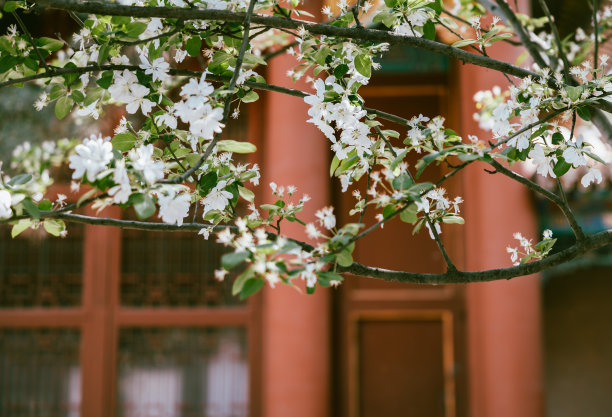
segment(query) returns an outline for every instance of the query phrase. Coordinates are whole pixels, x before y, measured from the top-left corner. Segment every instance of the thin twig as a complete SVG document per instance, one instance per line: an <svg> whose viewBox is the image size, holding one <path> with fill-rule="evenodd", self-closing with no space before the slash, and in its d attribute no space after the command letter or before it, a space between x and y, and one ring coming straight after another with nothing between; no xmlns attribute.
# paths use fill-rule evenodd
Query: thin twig
<svg viewBox="0 0 612 417"><path fill-rule="evenodd" d="M455 270L457 269L450 258L438 233L433 222L429 216L430 213L424 212L424 216L427 223L430 231L446 263L448 270ZM387 145L394 157L397 157L397 154L389 141L386 136L382 131L378 125L375 128L378 134L383 140ZM407 169L407 173L411 179L413 183L416 182L411 172ZM402 210L402 211L408 207L406 204Z"/></svg>
<svg viewBox="0 0 612 417"><path fill-rule="evenodd" d="M366 188L364 200L364 205L360 215L359 222L361 224L363 224L363 220L365 216L368 205L368 192L370 188L371 182L371 175L373 167L371 165L368 170Z"/></svg>
<svg viewBox="0 0 612 417"><path fill-rule="evenodd" d="M548 19L549 23L555 42L557 46L559 56L562 60L563 64L563 72L566 82L570 82L571 77L569 72L570 66L566 55L563 48L557 26L554 17L550 12L547 5L545 0L538 0L541 7Z"/></svg>
<svg viewBox="0 0 612 417"><path fill-rule="evenodd" d="M42 55L39 49L35 43L34 40L26 26L17 12L12 12L12 14L16 20L32 46L36 53L38 57L41 64L42 64L46 71L52 71L48 65Z"/></svg>
<svg viewBox="0 0 612 417"><path fill-rule="evenodd" d="M598 0L593 0L593 14L592 12L593 20L594 47L593 57L594 61L594 76L597 77L598 61L599 37L599 33L597 19L598 4Z"/></svg>
<svg viewBox="0 0 612 417"><path fill-rule="evenodd" d="M498 162L494 160L488 163L496 169L496 171L524 185L528 188L540 194L555 204L561 209L576 237L577 241L582 241L585 237L584 233L581 228L567 203L561 198L555 194L545 189L534 182L506 168Z"/></svg>

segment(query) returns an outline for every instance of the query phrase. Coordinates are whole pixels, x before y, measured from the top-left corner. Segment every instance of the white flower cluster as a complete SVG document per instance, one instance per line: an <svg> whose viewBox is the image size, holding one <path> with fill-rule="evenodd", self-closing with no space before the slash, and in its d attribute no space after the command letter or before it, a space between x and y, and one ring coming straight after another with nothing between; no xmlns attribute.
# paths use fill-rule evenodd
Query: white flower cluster
<svg viewBox="0 0 612 417"><path fill-rule="evenodd" d="M507 251L510 255L511 260L514 266L526 263L531 260L536 260L543 259L552 249L556 241L557 240L552 238L552 230L546 229L543 233L543 240L535 245L533 243L530 239L525 238L522 234L518 232L513 235L514 238L519 241L520 247L506 247Z"/></svg>
<svg viewBox="0 0 612 417"><path fill-rule="evenodd" d="M223 108L211 105L210 96L214 91L214 87L206 81L206 73L204 73L198 81L194 79L190 79L188 83L182 87L181 92L183 100L176 102L170 111L174 116L178 117L185 123L189 124L189 131L194 136L192 147L195 152L197 146L197 138L202 138L206 140L213 139L214 135L221 132L225 125L221 121L223 118ZM176 120L164 121L167 126L176 126Z"/></svg>
<svg viewBox="0 0 612 417"><path fill-rule="evenodd" d="M304 101L311 106L307 113L312 117L307 121L318 127L332 143L331 147L337 157L341 161L347 158L351 152L357 155L362 162L362 166L366 169L369 164L366 158L372 154L371 146L375 143L370 137L370 127L361 120L368 114L360 106L352 104L348 97L351 91L339 84L333 75L324 80L318 79L313 83L317 94L305 97ZM332 91L340 96L339 102L327 101L325 95L327 91ZM336 137L336 131L339 131L339 141Z"/></svg>
<svg viewBox="0 0 612 417"><path fill-rule="evenodd" d="M307 288L314 288L317 282L317 272L322 270L324 264L313 259L313 254L300 248L297 244L282 237L271 240L266 231L261 227L251 231L247 226L247 220L238 217L235 222L237 233L233 233L228 227L217 234L217 242L234 249L234 254L244 254L241 260L247 261L247 271L242 273L250 279L265 281L272 288L280 282L290 283L294 277L299 277L306 282ZM224 269L215 271L215 277L222 280L228 272Z"/></svg>
<svg viewBox="0 0 612 417"><path fill-rule="evenodd" d="M555 90L548 85L550 70L543 71L540 79L534 80L530 77L525 78L519 86L511 86L504 94L498 86L489 91L478 92L474 97L480 110L475 116L481 127L492 131L498 142L516 150L516 154L504 154L512 159L526 160L534 165L534 170L541 176L554 178L563 176L570 169L586 168L580 183L585 187L602 181L601 170L595 166L603 161L590 143L592 139L575 134L569 127L573 111L586 120L590 118L587 108L583 106L596 98L612 91L612 82L609 76L597 78L588 62L579 67L572 68L572 72L583 83L577 87L565 86L561 83L562 75L556 72L553 76L560 90ZM539 123L539 116L541 111L551 112L566 109L559 118L546 123ZM520 129L530 125L534 126L519 133ZM587 121L579 121L577 129ZM601 66L606 65L604 59Z"/></svg>

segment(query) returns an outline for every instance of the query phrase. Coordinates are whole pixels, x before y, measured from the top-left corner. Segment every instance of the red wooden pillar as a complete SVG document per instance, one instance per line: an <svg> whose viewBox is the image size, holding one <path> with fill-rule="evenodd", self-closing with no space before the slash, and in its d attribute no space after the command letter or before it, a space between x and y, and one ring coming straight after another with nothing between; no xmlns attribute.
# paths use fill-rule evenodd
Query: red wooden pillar
<svg viewBox="0 0 612 417"><path fill-rule="evenodd" d="M329 329L330 323L329 292L319 287L314 295L308 296L288 287L278 286L274 289L266 288L263 295L262 316L262 415L268 417L326 417L329 413L329 387L330 373L329 358L330 344ZM329 145L326 140L313 125L307 123L307 106L301 99L270 92L265 99L266 111L264 116L262 156L262 182L260 196L268 202L273 201L268 185L272 180L280 186L295 185L298 189L296 201L305 192L313 199L307 203L305 213L300 216L305 222L314 221L314 211L329 204ZM304 82L292 83L285 73L296 63L291 56L283 56L275 59L269 66L266 76L268 83L303 89L310 89ZM304 239L303 227L292 223L284 223L281 230L289 236Z"/></svg>
<svg viewBox="0 0 612 417"><path fill-rule="evenodd" d="M111 307L117 304L117 281L119 276L120 238L120 230L116 228L87 225L85 231L83 306L86 318L83 324L81 359L83 382L82 415L93 417L109 417L114 415L114 391L116 330L114 323L114 311ZM102 212L101 216L119 217L119 207L113 207ZM95 215L94 210L89 210L89 215Z"/></svg>
<svg viewBox="0 0 612 417"><path fill-rule="evenodd" d="M475 417L539 417L543 415L540 290L538 276L516 278L510 281L468 285L466 291L468 322L468 341L470 381L470 414ZM466 217L465 232L466 257L464 267L468 270L487 269L502 266L510 266L509 255L504 248L509 245L516 246L517 242L512 236L517 231L530 238L534 238L537 229L533 207L529 200L528 189L500 175L489 175L483 172L484 165L474 164L463 175L465 200L464 212ZM501 74L494 71L472 66L461 66L458 72L460 87L462 132L476 134L483 139L490 137L490 133L479 131L477 122L473 120L474 105L473 96L476 91L507 83ZM491 50L496 58L512 63L520 51L498 43ZM528 1L519 1L520 11L524 13L528 12Z"/></svg>

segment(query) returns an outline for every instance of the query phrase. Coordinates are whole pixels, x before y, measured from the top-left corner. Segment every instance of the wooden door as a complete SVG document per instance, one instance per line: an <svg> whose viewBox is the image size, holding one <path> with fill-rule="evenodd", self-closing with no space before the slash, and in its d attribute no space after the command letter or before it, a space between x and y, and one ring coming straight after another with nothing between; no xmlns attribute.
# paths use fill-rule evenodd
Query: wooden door
<svg viewBox="0 0 612 417"><path fill-rule="evenodd" d="M451 417L464 416L466 411L466 373L464 345L464 308L461 288L453 286L429 286L389 283L362 277L349 277L335 297L335 359L336 414L348 417ZM356 261L369 265L420 272L443 272L443 260L435 244L430 238L426 230L413 237L412 226L396 220L387 224L358 242L354 255ZM361 90L368 106L409 118L421 114L430 117L441 114L453 119L448 104L449 84L445 75L419 76L417 85L409 75L397 75L379 79ZM460 231L444 226L442 237L452 255L461 255ZM336 204L339 213L347 213L356 200L349 194L336 191ZM432 168L423 173L422 181L434 180L440 177L443 168ZM385 128L396 129L405 138L407 127L385 124ZM374 213L372 209L365 217L367 225L374 221ZM346 216L341 222L355 222L359 220ZM365 181L360 187L363 196L365 191ZM450 192L456 193L455 185L451 185ZM415 158L411 164L413 173Z"/></svg>

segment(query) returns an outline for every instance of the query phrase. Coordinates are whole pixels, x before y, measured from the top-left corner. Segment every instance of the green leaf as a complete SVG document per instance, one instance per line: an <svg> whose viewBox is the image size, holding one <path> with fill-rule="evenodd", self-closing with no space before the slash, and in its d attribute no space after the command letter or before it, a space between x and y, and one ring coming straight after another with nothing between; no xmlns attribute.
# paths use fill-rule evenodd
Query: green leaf
<svg viewBox="0 0 612 417"><path fill-rule="evenodd" d="M401 190L410 188L414 183L410 176L407 174L403 174L393 179L392 184L393 188L397 190Z"/></svg>
<svg viewBox="0 0 612 417"><path fill-rule="evenodd" d="M591 119L591 117L589 109L586 107L581 107L577 108L577 113L582 119L586 121L590 121Z"/></svg>
<svg viewBox="0 0 612 417"><path fill-rule="evenodd" d="M39 61L33 59L29 57L26 57L23 62L24 66L28 69L35 72L38 70L39 66Z"/></svg>
<svg viewBox="0 0 612 417"><path fill-rule="evenodd" d="M349 157L344 159L340 165L340 166L336 171L336 175L339 175L346 171L352 166L358 162L359 160L356 154L353 150L352 152L349 153Z"/></svg>
<svg viewBox="0 0 612 417"><path fill-rule="evenodd" d="M392 216L397 211L394 205L392 204L388 204L383 210L383 218L386 219Z"/></svg>
<svg viewBox="0 0 612 417"><path fill-rule="evenodd" d="M233 67L235 66L235 57L225 51L219 50L214 54L213 58L209 64L208 68L210 72L214 74L221 75L227 70L230 65Z"/></svg>
<svg viewBox="0 0 612 417"><path fill-rule="evenodd" d="M222 140L217 143L217 150L223 152L230 152L242 154L255 152L257 150L256 146L248 142L241 142L233 140Z"/></svg>
<svg viewBox="0 0 612 417"><path fill-rule="evenodd" d="M128 151L133 148L137 140L136 136L129 132L121 133L114 136L111 141L112 147L120 152L124 152Z"/></svg>
<svg viewBox="0 0 612 417"><path fill-rule="evenodd" d="M556 177L559 178L563 175L568 172L572 165L567 162L563 157L559 157L558 161L556 163L553 168L553 171Z"/></svg>
<svg viewBox="0 0 612 417"><path fill-rule="evenodd" d="M237 50L240 48L241 42L242 33L236 33L234 37L226 35L223 36L223 40L227 48L228 47L232 47L236 49ZM241 38L237 38L238 35Z"/></svg>
<svg viewBox="0 0 612 417"><path fill-rule="evenodd" d="M102 96L103 90L104 89L97 87L94 88L90 89L83 103L84 106L88 106L92 104L94 101L98 100Z"/></svg>
<svg viewBox="0 0 612 417"><path fill-rule="evenodd" d="M342 78L348 71L349 69L348 65L344 64L339 64L334 70L334 76L338 79Z"/></svg>
<svg viewBox="0 0 612 417"><path fill-rule="evenodd" d="M405 209L400 213L400 218L403 222L413 224L417 221L417 211L418 209L416 204L412 203Z"/></svg>
<svg viewBox="0 0 612 417"><path fill-rule="evenodd" d="M485 42L485 46L488 47L492 45L494 43L505 39L510 38L514 35L510 33L503 33L492 37Z"/></svg>
<svg viewBox="0 0 612 417"><path fill-rule="evenodd" d="M27 198L23 200L22 204L27 213L33 218L36 219L40 219L40 211L36 205L30 198Z"/></svg>
<svg viewBox="0 0 612 417"><path fill-rule="evenodd" d="M70 85L78 79L79 74L75 72L73 73L68 73L62 74L62 79L63 77L66 86ZM63 68L70 69L72 69L77 68L76 64L71 61L65 64Z"/></svg>
<svg viewBox="0 0 612 417"><path fill-rule="evenodd" d="M247 93L244 96L241 100L241 101L245 103L249 103L257 101L259 98L259 97L258 93L252 90Z"/></svg>
<svg viewBox="0 0 612 417"><path fill-rule="evenodd" d="M52 202L46 199L39 202L38 205L39 210L44 211L50 211L52 208Z"/></svg>
<svg viewBox="0 0 612 417"><path fill-rule="evenodd" d="M325 287L326 287L330 286L330 282L333 281L337 281L342 282L344 278L340 275L332 271L320 271L316 274L318 275L318 280L319 284Z"/></svg>
<svg viewBox="0 0 612 417"><path fill-rule="evenodd" d="M190 38L186 41L184 45L185 49L190 56L195 57L199 55L201 48L201 38L197 35Z"/></svg>
<svg viewBox="0 0 612 417"><path fill-rule="evenodd" d="M246 251L242 251L240 252L233 252L224 254L221 259L221 263L224 269L228 270L241 263L250 257L250 252Z"/></svg>
<svg viewBox="0 0 612 417"><path fill-rule="evenodd" d="M563 142L564 140L564 139L563 135L559 132L555 132L552 136L552 143L555 145L557 145Z"/></svg>
<svg viewBox="0 0 612 417"><path fill-rule="evenodd" d="M202 156L196 153L189 153L185 158L185 160L190 167L194 166L197 164L201 157Z"/></svg>
<svg viewBox="0 0 612 417"><path fill-rule="evenodd" d="M331 53L330 49L327 47L323 46L315 53L313 59L314 57L315 62L320 65L323 66L326 64L326 60L327 56Z"/></svg>
<svg viewBox="0 0 612 417"><path fill-rule="evenodd" d="M336 261L340 266L347 267L351 266L353 263L353 259L351 253L346 250L344 250L336 255Z"/></svg>
<svg viewBox="0 0 612 417"><path fill-rule="evenodd" d="M138 194L134 196L133 202L134 200L133 206L137 215L140 220L146 219L153 215L156 211L155 204L153 198L149 195L142 194Z"/></svg>
<svg viewBox="0 0 612 417"><path fill-rule="evenodd" d="M547 124L543 124L545 125L540 126L536 131L531 134L530 139L534 139L534 138L538 137L548 129L548 125Z"/></svg>
<svg viewBox="0 0 612 417"><path fill-rule="evenodd" d="M427 39L431 40L435 40L436 33L435 24L431 21L427 21L423 27L423 36Z"/></svg>
<svg viewBox="0 0 612 417"><path fill-rule="evenodd" d="M448 215L450 216L446 216L442 217L442 221L447 224L464 224L465 222L463 218L459 216L453 215Z"/></svg>
<svg viewBox="0 0 612 417"><path fill-rule="evenodd" d="M581 86L567 86L565 87L568 97L573 101L577 101L580 97L583 91L583 87Z"/></svg>
<svg viewBox="0 0 612 417"><path fill-rule="evenodd" d="M101 45L98 56L98 60L97 61L98 65L100 65L106 61L109 55L111 48L111 47L110 43L106 43L102 45Z"/></svg>
<svg viewBox="0 0 612 417"><path fill-rule="evenodd" d="M519 66L526 60L529 55L529 51L527 50L526 50L518 56L515 62L515 66Z"/></svg>
<svg viewBox="0 0 612 417"><path fill-rule="evenodd" d="M390 8L392 8L398 4L399 0L385 0L385 5Z"/></svg>
<svg viewBox="0 0 612 417"><path fill-rule="evenodd" d="M254 193L250 190L242 186L238 186L238 190L241 197L245 200L249 202L253 202L254 200Z"/></svg>
<svg viewBox="0 0 612 417"><path fill-rule="evenodd" d="M113 81L113 76L111 72L111 74L107 74L105 73L102 77L96 80L96 84L100 86L100 87L104 89L108 89Z"/></svg>
<svg viewBox="0 0 612 417"><path fill-rule="evenodd" d="M245 282L241 291L240 292L240 299L242 300L258 292L264 285L263 279L257 278L251 278Z"/></svg>
<svg viewBox="0 0 612 417"><path fill-rule="evenodd" d="M464 39L455 42L451 45L452 47L461 48L475 43L478 41L471 39Z"/></svg>
<svg viewBox="0 0 612 417"><path fill-rule="evenodd" d="M390 170L393 171L394 171L397 166L398 166L400 162L402 162L404 158L408 152L408 149L405 149L399 154L397 156L393 161L390 166Z"/></svg>
<svg viewBox="0 0 612 417"><path fill-rule="evenodd" d="M276 205L272 204L263 204L259 206L262 210L271 211L269 212L274 212L280 209L280 207Z"/></svg>
<svg viewBox="0 0 612 417"><path fill-rule="evenodd" d="M390 138L388 137L395 138L399 138L399 132L398 132L394 130L386 129L388 130L381 130L382 133L385 137Z"/></svg>
<svg viewBox="0 0 612 417"><path fill-rule="evenodd" d="M254 276L254 272L251 267L238 276L235 280L232 287L232 295L236 295L240 293L242 290L247 280L248 280Z"/></svg>
<svg viewBox="0 0 612 417"><path fill-rule="evenodd" d="M595 154L589 152L583 151L583 153L587 155L594 160L602 164L606 165L607 163L598 156Z"/></svg>
<svg viewBox="0 0 612 417"><path fill-rule="evenodd" d="M6 184L13 187L14 186L22 185L27 183L32 179L32 175L30 174L19 174L11 178L11 180Z"/></svg>
<svg viewBox="0 0 612 417"><path fill-rule="evenodd" d="M11 69L12 69L20 63L20 59L16 57L9 55L0 59L0 73L3 73Z"/></svg>
<svg viewBox="0 0 612 417"><path fill-rule="evenodd" d="M216 171L210 171L200 178L198 183L201 196L206 196L216 185L218 181L218 177Z"/></svg>
<svg viewBox="0 0 612 417"><path fill-rule="evenodd" d="M4 5L4 9L2 9L6 12L13 12L19 8L20 8L20 2L16 1L7 1Z"/></svg>
<svg viewBox="0 0 612 417"><path fill-rule="evenodd" d="M55 106L55 113L56 117L60 120L64 118L71 112L74 102L72 98L68 96L63 96L58 99Z"/></svg>
<svg viewBox="0 0 612 417"><path fill-rule="evenodd" d="M65 224L62 220L56 219L45 219L43 222L43 226L46 231L50 234L56 237L59 237L61 233L65 230Z"/></svg>
<svg viewBox="0 0 612 417"><path fill-rule="evenodd" d="M55 39L47 37L42 37L35 40L35 43L38 47L48 51L53 52L62 49L64 45L64 43L60 40Z"/></svg>
<svg viewBox="0 0 612 417"><path fill-rule="evenodd" d="M14 225L13 226L11 232L11 237L14 238L24 231L29 228L32 224L33 223L31 219L23 219L19 221Z"/></svg>
<svg viewBox="0 0 612 417"><path fill-rule="evenodd" d="M115 25L122 25L127 24L131 21L130 17L126 16L113 16L111 19L111 23Z"/></svg>
<svg viewBox="0 0 612 417"><path fill-rule="evenodd" d="M535 245L535 249L541 252L545 252L549 251L553 247L557 240L558 239L547 239L540 242Z"/></svg>
<svg viewBox="0 0 612 417"><path fill-rule="evenodd" d="M80 207L83 202L92 196L97 192L97 188L93 188L81 196L77 202L77 207Z"/></svg>
<svg viewBox="0 0 612 417"><path fill-rule="evenodd" d="M147 23L143 22L135 21L136 22L131 22L126 25L126 35L130 38L136 38L140 35L145 31L147 27Z"/></svg>
<svg viewBox="0 0 612 417"><path fill-rule="evenodd" d="M369 78L371 75L371 61L370 57L366 54L360 54L355 57L355 68L359 73L365 77Z"/></svg>
<svg viewBox="0 0 612 417"><path fill-rule="evenodd" d="M339 165L340 163L340 161L336 155L334 155L330 165L330 177L333 177L335 171Z"/></svg>
<svg viewBox="0 0 612 417"><path fill-rule="evenodd" d="M442 10L442 5L441 0L436 0L433 2L428 4L427 6L434 10L437 16L438 16L441 14Z"/></svg>
<svg viewBox="0 0 612 417"><path fill-rule="evenodd" d="M448 153L464 147L463 145L451 146L453 147L446 148L439 152L429 154L420 159L417 163L417 169L416 178L419 178L422 173L426 167L438 158Z"/></svg>
<svg viewBox="0 0 612 417"><path fill-rule="evenodd" d="M85 98L85 97L81 91L77 90L73 90L70 96L75 102L83 102Z"/></svg>

